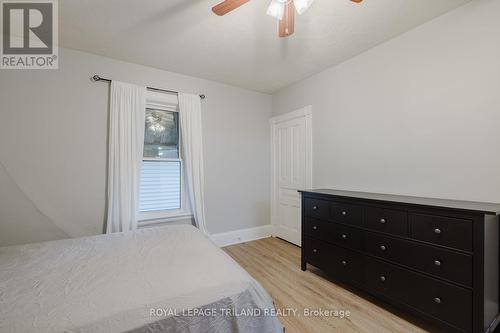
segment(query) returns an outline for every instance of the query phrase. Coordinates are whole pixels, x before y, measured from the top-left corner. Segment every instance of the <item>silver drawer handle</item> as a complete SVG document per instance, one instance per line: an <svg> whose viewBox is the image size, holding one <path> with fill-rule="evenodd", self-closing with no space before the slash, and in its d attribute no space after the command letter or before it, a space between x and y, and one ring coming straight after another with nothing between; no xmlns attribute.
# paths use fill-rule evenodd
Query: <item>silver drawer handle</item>
<svg viewBox="0 0 500 333"><path fill-rule="evenodd" d="M342 234L341 238L342 236L342 239L345 239L343 240L347 239L347 235L346 234Z"/></svg>
<svg viewBox="0 0 500 333"><path fill-rule="evenodd" d="M442 261L436 260L434 262L435 267L436 266L441 266L442 263L440 262Z"/></svg>
<svg viewBox="0 0 500 333"><path fill-rule="evenodd" d="M380 246L380 250L385 251L386 251L387 247L386 249L386 246L382 245Z"/></svg>
<svg viewBox="0 0 500 333"><path fill-rule="evenodd" d="M441 299L439 297L435 297L434 300L435 303L440 304L441 303Z"/></svg>
<svg viewBox="0 0 500 333"><path fill-rule="evenodd" d="M319 251L317 249L313 249L313 253L317 253Z"/></svg>
<svg viewBox="0 0 500 333"><path fill-rule="evenodd" d="M383 282L387 281L386 280L386 277L384 276L380 276L380 280Z"/></svg>
<svg viewBox="0 0 500 333"><path fill-rule="evenodd" d="M343 266L347 266L348 262L344 260L341 262Z"/></svg>
<svg viewBox="0 0 500 333"><path fill-rule="evenodd" d="M380 222L381 224L385 224L386 223L386 219L382 218L381 217Z"/></svg>
<svg viewBox="0 0 500 333"><path fill-rule="evenodd" d="M318 210L318 206L313 206L312 209L314 210Z"/></svg>
<svg viewBox="0 0 500 333"><path fill-rule="evenodd" d="M342 211L342 215L345 216L347 215L347 212L346 211Z"/></svg>
<svg viewBox="0 0 500 333"><path fill-rule="evenodd" d="M319 228L317 226L313 226L313 230L317 230Z"/></svg>
<svg viewBox="0 0 500 333"><path fill-rule="evenodd" d="M434 229L434 233L438 235L442 233L442 232L439 228L435 228L437 229Z"/></svg>

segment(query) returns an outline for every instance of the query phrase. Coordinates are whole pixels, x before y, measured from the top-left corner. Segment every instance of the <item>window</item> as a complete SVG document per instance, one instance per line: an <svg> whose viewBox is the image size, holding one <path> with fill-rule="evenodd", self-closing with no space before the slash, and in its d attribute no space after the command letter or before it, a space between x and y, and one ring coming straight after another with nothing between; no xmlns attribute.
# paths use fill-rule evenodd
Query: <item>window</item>
<svg viewBox="0 0 500 333"><path fill-rule="evenodd" d="M184 194L182 155L180 147L180 135L179 118L177 108L177 97L172 101L173 96L148 92L147 107L145 111L145 128L143 161L141 173L139 200L140 220L144 221L153 220L159 220L189 215Z"/></svg>

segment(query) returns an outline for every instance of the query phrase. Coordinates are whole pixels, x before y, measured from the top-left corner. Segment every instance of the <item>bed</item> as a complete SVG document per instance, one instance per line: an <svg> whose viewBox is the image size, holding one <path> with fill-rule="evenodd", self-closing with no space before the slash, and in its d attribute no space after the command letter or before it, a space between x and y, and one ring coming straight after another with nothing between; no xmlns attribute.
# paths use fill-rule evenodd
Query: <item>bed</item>
<svg viewBox="0 0 500 333"><path fill-rule="evenodd" d="M272 300L265 290L241 267L194 227L183 225L144 229L127 233L121 233L0 248L0 332L14 333L51 332L218 332L281 333L283 328L275 315Z"/></svg>

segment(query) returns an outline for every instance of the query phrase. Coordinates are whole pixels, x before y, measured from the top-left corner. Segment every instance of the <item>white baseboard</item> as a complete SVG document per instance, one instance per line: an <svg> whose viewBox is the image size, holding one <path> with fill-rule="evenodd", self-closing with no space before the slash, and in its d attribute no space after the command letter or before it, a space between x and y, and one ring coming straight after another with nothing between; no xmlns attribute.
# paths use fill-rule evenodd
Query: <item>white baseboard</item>
<svg viewBox="0 0 500 333"><path fill-rule="evenodd" d="M251 228L247 229L243 229L227 232L210 235L212 239L218 246L222 247L241 243L255 240L270 237L272 234L272 225L268 225Z"/></svg>

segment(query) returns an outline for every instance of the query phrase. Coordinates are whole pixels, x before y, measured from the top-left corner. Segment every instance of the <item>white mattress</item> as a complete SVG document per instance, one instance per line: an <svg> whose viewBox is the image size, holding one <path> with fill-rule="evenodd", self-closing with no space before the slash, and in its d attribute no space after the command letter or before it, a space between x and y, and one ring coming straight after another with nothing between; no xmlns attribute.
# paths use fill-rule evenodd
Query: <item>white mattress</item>
<svg viewBox="0 0 500 333"><path fill-rule="evenodd" d="M151 332L280 332L282 328L276 317L262 316L220 317L194 317L182 310L204 307L219 307L273 309L272 301L266 291L235 262L195 228L190 226L169 226L123 233L0 248L0 332L122 332L126 331ZM177 316L150 316L151 308L177 309Z"/></svg>

